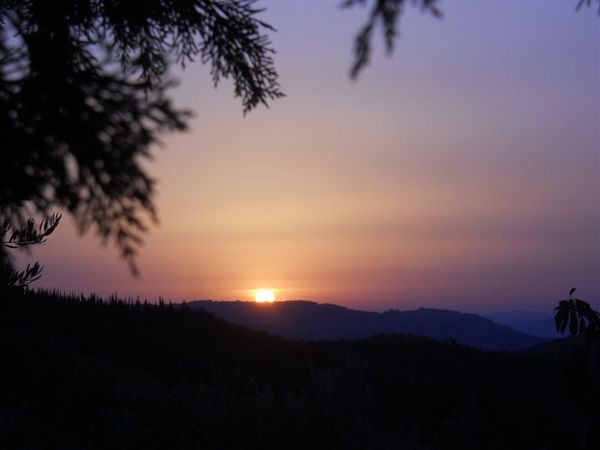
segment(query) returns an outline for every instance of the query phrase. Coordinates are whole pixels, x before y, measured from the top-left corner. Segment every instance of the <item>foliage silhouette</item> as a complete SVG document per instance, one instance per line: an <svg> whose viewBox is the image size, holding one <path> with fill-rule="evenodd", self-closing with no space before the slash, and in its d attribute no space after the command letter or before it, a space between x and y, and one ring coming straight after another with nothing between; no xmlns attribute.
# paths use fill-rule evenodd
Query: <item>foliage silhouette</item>
<svg viewBox="0 0 600 450"><path fill-rule="evenodd" d="M354 60L351 67L350 76L355 80L362 70L368 65L372 49L372 40L374 31L380 25L382 29L386 48L388 54L392 52L395 40L399 34L398 27L400 19L407 5L411 4L420 9L423 13L430 14L436 18L442 18L442 12L440 6L442 0L344 0L341 7L348 8L356 6L370 6L367 22L359 31L354 41ZM577 0L576 8L577 12L584 6L591 7L594 0ZM600 14L600 0L595 0L598 4L598 14Z"/></svg>
<svg viewBox="0 0 600 450"><path fill-rule="evenodd" d="M591 7L594 0L579 0L577 6L576 5L576 10L578 11L584 6ZM598 3L598 14L600 14L600 0L596 0L596 3Z"/></svg>
<svg viewBox="0 0 600 450"><path fill-rule="evenodd" d="M195 59L209 65L214 84L223 78L233 78L235 96L241 96L244 112L281 96L272 59L273 51L265 34L272 27L256 18L260 11L248 0L209 1L201 0L149 0L142 2L115 2L111 0L70 0L59 2L40 0L3 0L0 4L0 138L3 147L0 157L0 224L9 221L14 228L26 226L29 215L24 206L29 205L35 214L48 215L54 208L61 208L72 215L81 231L94 228L104 241L113 240L134 271L134 256L141 243L141 235L157 217L153 201L154 183L140 162L150 157L152 148L166 132L185 130L189 112L175 108L166 93L173 84L166 71L171 63L183 66Z"/></svg>
<svg viewBox="0 0 600 450"><path fill-rule="evenodd" d="M21 229L13 230L11 234L11 225L8 221L2 226L0 226L0 245L8 248L15 249L32 245L37 244L45 243L48 236L54 232L60 222L61 214L52 214L51 216L41 221L40 225L36 227L35 219L31 218L27 221L26 226Z"/></svg>
<svg viewBox="0 0 600 450"><path fill-rule="evenodd" d="M15 270L9 262L9 255L5 253L3 258L2 253L7 249L16 249L45 243L48 236L54 232L60 222L61 214L53 214L42 221L37 227L34 219L30 218L22 229L14 229L8 220L0 226L0 292L5 289L25 289L33 282L40 278L43 268L38 262L32 264L28 264L24 270L20 271Z"/></svg>
<svg viewBox="0 0 600 450"><path fill-rule="evenodd" d="M568 299L561 300L555 310L555 322L557 330L563 335L567 329L572 336L583 336L585 339L587 357L593 351L594 347L600 345L600 313L593 310L590 304L580 299L571 297L576 289L571 288Z"/></svg>
<svg viewBox="0 0 600 450"><path fill-rule="evenodd" d="M412 3L421 8L424 12L429 13L438 18L442 17L442 13L438 6L440 0L374 0L372 4L367 22L359 31L355 39L354 50L354 60L350 72L351 78L357 78L360 72L366 67L369 62L371 53L371 44L373 33L380 22L383 29L384 37L386 48L389 54L393 49L394 41L398 33L398 23L400 18L404 11L406 4ZM358 5L366 5L372 3L368 0L345 0L342 5L345 9L351 7Z"/></svg>

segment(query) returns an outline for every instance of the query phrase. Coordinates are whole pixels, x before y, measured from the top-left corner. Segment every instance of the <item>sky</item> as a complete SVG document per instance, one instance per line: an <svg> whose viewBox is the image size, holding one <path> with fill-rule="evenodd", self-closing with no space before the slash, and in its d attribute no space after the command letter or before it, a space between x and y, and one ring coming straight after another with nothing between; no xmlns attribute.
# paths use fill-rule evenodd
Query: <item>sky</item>
<svg viewBox="0 0 600 450"><path fill-rule="evenodd" d="M172 92L177 104L195 111L189 133L167 136L147 169L159 182L156 203L161 223L147 235L138 260L142 276L134 278L114 247L103 247L94 234L79 236L69 216L45 245L19 261L38 259L46 271L35 287L149 298L251 300L255 289L272 288L279 300L306 299L368 310L409 309L424 306L480 312L521 309L550 311L575 286L580 297L600 305L600 35L598 14L590 8L575 13L576 1L441 1L444 18L437 19L409 5L400 23L400 35L392 55L386 56L380 33L375 35L373 60L356 81L349 78L354 36L367 16L367 9L340 10L338 1L259 1L267 9L259 16L278 30L269 35L277 52L275 62L286 97L245 115L227 80L214 90L207 69L199 63L173 73L181 84Z"/></svg>

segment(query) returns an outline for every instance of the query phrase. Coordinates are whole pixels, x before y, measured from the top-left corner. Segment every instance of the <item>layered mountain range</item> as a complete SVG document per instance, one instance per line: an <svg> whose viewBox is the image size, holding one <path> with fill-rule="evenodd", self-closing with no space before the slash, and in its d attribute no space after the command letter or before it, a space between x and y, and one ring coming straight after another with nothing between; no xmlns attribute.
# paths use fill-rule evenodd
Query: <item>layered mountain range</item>
<svg viewBox="0 0 600 450"><path fill-rule="evenodd" d="M449 310L424 308L408 311L391 310L383 312L372 312L352 309L332 304L323 304L307 301L285 301L266 304L236 301L232 302L204 300L188 302L188 306L195 309L203 309L229 322L295 340L337 340L358 339L381 334L399 334L430 337L439 340L446 340L483 349L516 351L523 350L546 341L547 339L527 334L497 323L480 315L463 313Z"/></svg>

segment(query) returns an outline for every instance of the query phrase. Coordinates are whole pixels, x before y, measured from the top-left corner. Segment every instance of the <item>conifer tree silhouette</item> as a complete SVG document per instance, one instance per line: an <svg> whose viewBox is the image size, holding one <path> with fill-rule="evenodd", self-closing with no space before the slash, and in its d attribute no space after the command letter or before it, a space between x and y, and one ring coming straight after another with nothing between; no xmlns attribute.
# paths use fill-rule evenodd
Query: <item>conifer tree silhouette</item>
<svg viewBox="0 0 600 450"><path fill-rule="evenodd" d="M140 163L148 158L164 133L185 130L190 114L173 106L166 92L174 85L166 72L171 63L183 66L197 59L208 65L215 85L223 78L233 79L235 95L241 98L244 112L282 96L273 64L270 43L265 33L272 28L258 19L259 10L249 0L147 0L143 1L75 0L52 2L45 0L0 0L0 196L0 223L17 230L27 226L31 211L44 217L57 208L71 214L82 233L92 228L105 241L113 241L134 271L135 254L150 223L155 222L154 181ZM10 264L5 253L0 253L3 263Z"/></svg>

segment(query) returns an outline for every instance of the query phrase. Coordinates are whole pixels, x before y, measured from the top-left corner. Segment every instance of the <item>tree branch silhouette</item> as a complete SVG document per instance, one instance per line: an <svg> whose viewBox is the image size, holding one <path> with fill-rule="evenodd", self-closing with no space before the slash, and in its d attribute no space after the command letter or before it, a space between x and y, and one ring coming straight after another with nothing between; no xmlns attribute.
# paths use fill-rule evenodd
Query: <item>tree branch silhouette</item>
<svg viewBox="0 0 600 450"><path fill-rule="evenodd" d="M14 229L8 221L0 226L0 289L10 288L24 289L41 277L43 267L37 262L27 265L25 269L21 271L15 270L10 263L9 255L4 251L7 249L16 249L45 243L48 236L54 232L58 225L61 219L61 214L54 214L42 220L38 227L36 226L35 219L30 218L22 229Z"/></svg>
<svg viewBox="0 0 600 450"><path fill-rule="evenodd" d="M360 29L355 39L354 46L354 59L350 71L351 78L356 79L369 62L372 51L372 41L374 32L378 27L382 28L386 50L389 55L393 50L395 41L399 34L399 25L400 19L408 5L412 5L426 14L430 14L436 18L442 18L442 12L439 6L442 0L345 0L341 3L343 8L350 8L356 6L369 7L367 22ZM598 14L600 14L600 0L577 0L576 8L577 12L584 6L591 7L594 1L598 4Z"/></svg>
<svg viewBox="0 0 600 450"><path fill-rule="evenodd" d="M135 273L135 257L148 226L157 221L154 203L155 183L142 165L165 133L185 131L191 113L174 107L167 93L175 85L167 73L172 64L183 66L195 60L208 65L215 86L223 77L233 79L235 95L241 98L244 113L282 96L272 58L273 51L266 35L273 28L256 18L261 11L249 0L147 0L143 2L102 0L71 0L56 2L41 0L1 0L0 5L0 171L0 223L9 223L15 229L27 226L30 213L25 211L25 204L43 217L58 208L73 216L81 232L93 229L104 242L113 241Z"/></svg>
<svg viewBox="0 0 600 450"><path fill-rule="evenodd" d="M410 3L421 8L423 12L429 13L438 18L442 17L442 13L438 6L440 0L375 0L372 2L369 0L345 0L342 4L342 8L371 5L366 23L359 31L355 39L354 48L354 60L350 72L351 78L356 79L360 73L369 63L372 50L371 45L373 34L378 25L382 27L386 49L389 55L393 50L394 42L398 34L398 25L400 18L404 12L406 5Z"/></svg>

